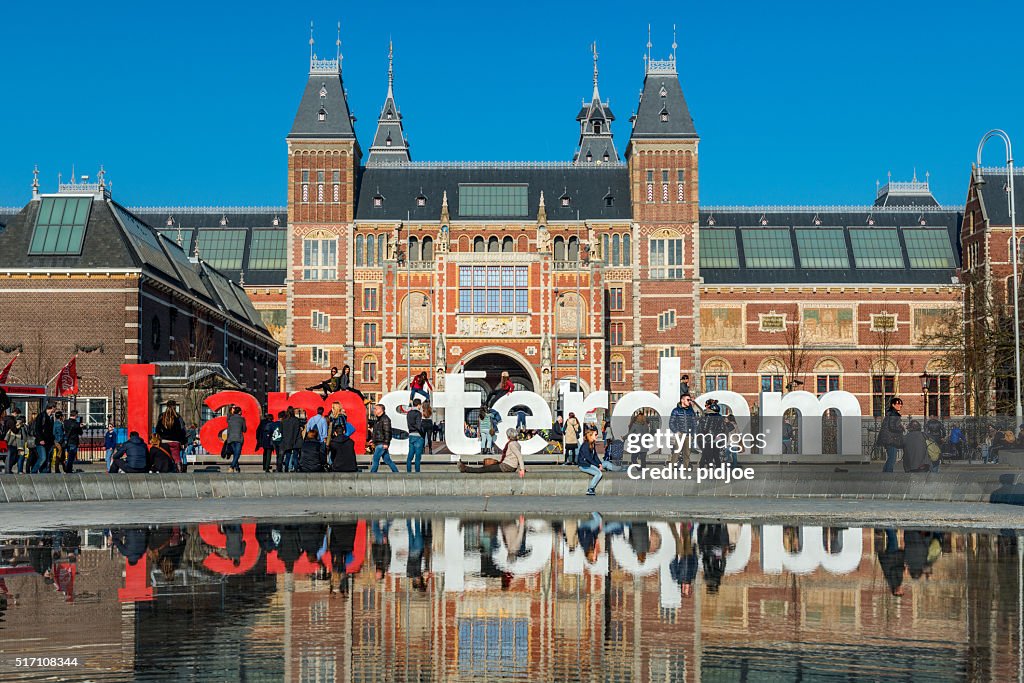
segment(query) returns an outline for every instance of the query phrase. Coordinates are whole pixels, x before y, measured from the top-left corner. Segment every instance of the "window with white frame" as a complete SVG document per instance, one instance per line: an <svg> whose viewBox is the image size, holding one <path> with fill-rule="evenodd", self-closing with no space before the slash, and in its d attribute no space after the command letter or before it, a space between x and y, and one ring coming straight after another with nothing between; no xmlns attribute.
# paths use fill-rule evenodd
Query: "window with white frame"
<svg viewBox="0 0 1024 683"><path fill-rule="evenodd" d="M364 311L374 311L378 310L378 289L375 287L364 287L363 292L363 307Z"/></svg>
<svg viewBox="0 0 1024 683"><path fill-rule="evenodd" d="M655 239L650 241L650 278L655 279L682 279L684 275L683 238L667 238L665 239Z"/></svg>
<svg viewBox="0 0 1024 683"><path fill-rule="evenodd" d="M104 426L109 422L108 405L109 399L101 397L78 397L74 403L73 408L79 411L84 426Z"/></svg>
<svg viewBox="0 0 1024 683"><path fill-rule="evenodd" d="M311 311L311 327L315 330L323 332L330 332L330 315L326 313L315 310Z"/></svg>
<svg viewBox="0 0 1024 683"><path fill-rule="evenodd" d="M658 330L663 331L671 329L676 326L676 312L674 309L670 309L659 314L658 319Z"/></svg>
<svg viewBox="0 0 1024 683"><path fill-rule="evenodd" d="M667 346L662 348L659 352L659 358L671 358L676 357L676 346Z"/></svg>
<svg viewBox="0 0 1024 683"><path fill-rule="evenodd" d="M311 360L312 364L322 367L330 367L330 351L321 347L313 346L311 349Z"/></svg>
<svg viewBox="0 0 1024 683"><path fill-rule="evenodd" d="M377 382L377 359L373 356L364 357L362 368L362 378L363 382Z"/></svg>
<svg viewBox="0 0 1024 683"><path fill-rule="evenodd" d="M376 323L365 323L363 326L363 342L365 346L376 346L378 335L377 336L378 328Z"/></svg>
<svg viewBox="0 0 1024 683"><path fill-rule="evenodd" d="M337 240L333 238L306 238L303 244L303 280L331 280L336 279L337 269Z"/></svg>

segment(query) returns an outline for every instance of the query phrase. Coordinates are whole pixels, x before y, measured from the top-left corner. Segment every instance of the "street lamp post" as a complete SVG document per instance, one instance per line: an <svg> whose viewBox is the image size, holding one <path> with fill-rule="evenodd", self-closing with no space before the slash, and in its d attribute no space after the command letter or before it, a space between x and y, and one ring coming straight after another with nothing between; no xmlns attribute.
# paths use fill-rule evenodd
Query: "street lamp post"
<svg viewBox="0 0 1024 683"><path fill-rule="evenodd" d="M930 380L930 375L926 371L921 377L922 399L922 417L926 422L928 418L928 395Z"/></svg>
<svg viewBox="0 0 1024 683"><path fill-rule="evenodd" d="M1012 241L1011 257L1013 262L1013 282L1015 389L1015 414L1016 420L1014 426L1015 433L1019 430L1024 414L1022 407L1021 374L1020 323L1019 302L1018 245L1015 211L1014 184L1012 149L1012 143L1007 133L1000 129L992 129L980 141L977 152L975 184L979 186L985 182L982 173L981 159L983 148L986 142L993 137L999 137L1004 142L1006 153L1006 164L1009 196L1008 194Z"/></svg>

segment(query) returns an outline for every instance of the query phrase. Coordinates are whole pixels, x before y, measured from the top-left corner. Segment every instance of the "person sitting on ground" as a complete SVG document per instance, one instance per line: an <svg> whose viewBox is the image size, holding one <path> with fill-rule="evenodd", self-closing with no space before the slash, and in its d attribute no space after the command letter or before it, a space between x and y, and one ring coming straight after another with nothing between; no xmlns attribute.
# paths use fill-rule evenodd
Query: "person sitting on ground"
<svg viewBox="0 0 1024 683"><path fill-rule="evenodd" d="M158 434L154 434L151 438L149 443L148 464L148 471L158 473L168 473L175 472L177 468L172 458L169 450L163 443L161 438Z"/></svg>
<svg viewBox="0 0 1024 683"><path fill-rule="evenodd" d="M324 450L324 445L321 440L318 431L316 427L311 427L307 432L300 451L297 470L299 472L323 472L326 467L326 462Z"/></svg>
<svg viewBox="0 0 1024 683"><path fill-rule="evenodd" d="M109 471L111 474L119 472L134 473L146 473L148 465L148 449L146 444L141 438L138 432L133 431L129 434L129 439L118 447L113 454L111 466Z"/></svg>
<svg viewBox="0 0 1024 683"><path fill-rule="evenodd" d="M482 466L476 467L468 466L460 460L458 464L460 472L465 473L506 473L517 472L520 478L525 477L525 467L522 457L521 446L518 440L518 432L514 429L507 429L506 434L508 441L500 460L484 457Z"/></svg>
<svg viewBox="0 0 1024 683"><path fill-rule="evenodd" d="M354 425L348 423L343 410L340 419L333 422L329 448L331 455L331 471L338 472L358 472L354 441L351 437L355 430Z"/></svg>
<svg viewBox="0 0 1024 683"><path fill-rule="evenodd" d="M908 426L908 431L904 437L903 448L903 467L905 472L921 472L930 470L931 465L927 451L927 438L923 432L920 422L916 420L911 420Z"/></svg>

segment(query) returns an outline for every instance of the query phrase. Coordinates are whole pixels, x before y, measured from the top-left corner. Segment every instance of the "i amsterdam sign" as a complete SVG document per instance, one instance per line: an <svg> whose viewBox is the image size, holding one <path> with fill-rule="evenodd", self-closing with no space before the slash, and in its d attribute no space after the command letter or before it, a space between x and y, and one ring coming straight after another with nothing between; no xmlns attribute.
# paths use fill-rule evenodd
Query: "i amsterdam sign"
<svg viewBox="0 0 1024 683"><path fill-rule="evenodd" d="M837 446L841 456L862 457L859 401L852 393L836 390L818 397L807 391L793 391L787 394L767 392L761 394L759 410L765 457L783 455L782 416L792 408L799 413L803 447L802 456L821 456L821 417L830 409L839 413ZM367 417L362 400L353 392L339 391L326 397L311 391L268 393L266 410L251 394L238 391L223 391L211 395L203 402L214 413L232 405L239 406L248 425L257 425L264 414L276 415L290 406L313 415L319 406L329 411L333 403L341 404L355 430L353 437L357 454L365 452ZM646 409L656 411L665 426L679 398L680 359L676 357L660 358L659 375L659 392L637 391L626 393L617 402L611 414L613 426L625 425L636 411ZM124 364L120 371L127 377L128 405L128 431L150 434L151 379L158 371L154 364ZM466 390L466 379L483 379L486 373L474 371L445 374L444 391L435 391L431 398L432 405L461 416L466 411L481 408L481 395L477 389ZM548 430L553 424L552 408L543 397L533 392L516 391L497 400L493 407L510 425L515 423L514 409L524 405L532 413L526 417L526 430ZM586 394L570 390L569 382L561 381L559 388L563 416L572 413L582 416L597 410L609 410L609 392L602 390ZM744 396L731 391L717 390L697 396L699 406L712 399L729 408L736 418L739 433L749 432L751 409ZM444 440L454 461L480 452L479 441L464 434L462 418L445 420ZM406 416L398 411L398 407L408 405L408 390L386 393L380 401L396 430L408 431ZM220 434L227 428L227 416L218 416L203 424L200 431L201 444L209 452L218 454L221 450ZM521 442L523 455L540 453L549 444L543 436L537 435ZM242 454L257 454L255 428L246 431ZM408 441L395 439L390 448L392 455L406 455ZM508 442L503 430L499 430L496 445L502 447ZM625 434L625 429L616 429L617 433Z"/></svg>

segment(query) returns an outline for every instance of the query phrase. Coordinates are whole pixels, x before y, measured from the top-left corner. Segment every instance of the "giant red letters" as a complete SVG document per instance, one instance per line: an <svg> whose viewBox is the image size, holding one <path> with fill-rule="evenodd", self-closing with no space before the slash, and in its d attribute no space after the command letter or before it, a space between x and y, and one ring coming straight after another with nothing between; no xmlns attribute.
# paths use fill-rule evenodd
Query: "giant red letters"
<svg viewBox="0 0 1024 683"><path fill-rule="evenodd" d="M365 453L367 424L367 416L364 404L353 391L341 391L331 394L325 399L319 394L312 391L300 391L290 394L283 392L273 392L268 394L268 412L276 418L279 412L290 406L305 411L307 416L315 415L318 407L324 407L325 415L330 413L333 403L340 403L346 414L347 421L354 427L355 431L352 436L357 457Z"/></svg>
<svg viewBox="0 0 1024 683"><path fill-rule="evenodd" d="M129 433L136 432L146 441L150 432L150 401L152 376L157 375L157 366L153 364L121 364L121 374L127 377L127 429Z"/></svg>
<svg viewBox="0 0 1024 683"><path fill-rule="evenodd" d="M262 417L260 405L252 395L237 391L227 391L214 394L206 398L205 405L214 412L232 405L238 405L242 410L242 416L245 420L247 429L244 435L242 454L255 454L257 449L256 431ZM227 416L218 416L206 422L200 430L200 440L203 447L210 454L221 454L223 442L220 438L220 433L227 429Z"/></svg>

